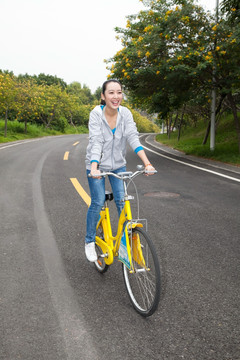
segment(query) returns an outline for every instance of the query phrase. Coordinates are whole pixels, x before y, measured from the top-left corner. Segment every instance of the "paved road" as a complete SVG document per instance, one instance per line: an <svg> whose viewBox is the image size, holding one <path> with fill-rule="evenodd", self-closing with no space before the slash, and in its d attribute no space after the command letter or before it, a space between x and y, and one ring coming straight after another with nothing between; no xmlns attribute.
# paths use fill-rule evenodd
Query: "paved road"
<svg viewBox="0 0 240 360"><path fill-rule="evenodd" d="M240 360L240 326L239 315L240 291L239 272L240 268L239 243L240 224L239 217L240 189L240 174L238 168L225 166L223 170L215 163L200 163L176 153L167 153L152 141L152 137L148 135L146 145L150 160L157 168L158 174L151 178L138 177L137 184L140 190L141 216L148 219L149 232L154 241L160 259L163 279L163 294L158 311L151 318L143 319L132 309L124 286L120 263L116 262L103 277L85 260L84 249L85 220L87 207L72 185L70 178L77 178L84 189L88 192L84 164L84 154L87 142L87 135L73 135L0 145L0 214L1 233L0 248L0 308L1 334L0 360L28 360L123 359L176 360L180 359L195 360ZM137 161L134 153L128 152L129 169L133 169ZM62 160L68 151L67 160Z"/></svg>

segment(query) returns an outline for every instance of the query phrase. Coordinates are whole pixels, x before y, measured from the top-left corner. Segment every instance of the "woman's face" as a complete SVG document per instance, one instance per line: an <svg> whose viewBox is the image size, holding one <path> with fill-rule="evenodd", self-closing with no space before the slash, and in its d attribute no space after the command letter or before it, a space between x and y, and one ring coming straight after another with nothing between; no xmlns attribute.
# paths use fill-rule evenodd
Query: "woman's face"
<svg viewBox="0 0 240 360"><path fill-rule="evenodd" d="M105 93L103 94L101 94L102 99L105 100L106 104L106 107L111 108L109 109L115 110L119 107L122 101L123 97L122 90L120 84L119 84L115 82L109 82L106 87Z"/></svg>

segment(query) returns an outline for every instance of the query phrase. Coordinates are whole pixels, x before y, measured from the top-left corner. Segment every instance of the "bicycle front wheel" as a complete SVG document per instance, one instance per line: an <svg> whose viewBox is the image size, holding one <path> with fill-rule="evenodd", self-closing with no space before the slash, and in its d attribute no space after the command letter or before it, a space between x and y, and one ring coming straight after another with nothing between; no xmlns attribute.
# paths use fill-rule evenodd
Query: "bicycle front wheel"
<svg viewBox="0 0 240 360"><path fill-rule="evenodd" d="M137 312L146 317L152 315L156 310L158 306L160 298L160 290L161 286L160 281L160 269L158 260L154 246L151 240L145 231L140 228L136 228L132 230L132 241L130 238L133 268L131 271L123 264L123 274L126 287L128 293L133 306Z"/></svg>

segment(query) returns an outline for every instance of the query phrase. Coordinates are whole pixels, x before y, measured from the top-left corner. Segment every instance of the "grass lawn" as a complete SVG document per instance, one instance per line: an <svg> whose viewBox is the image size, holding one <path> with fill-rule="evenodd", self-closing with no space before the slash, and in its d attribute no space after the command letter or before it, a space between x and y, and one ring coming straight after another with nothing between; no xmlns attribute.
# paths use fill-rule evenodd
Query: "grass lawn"
<svg viewBox="0 0 240 360"><path fill-rule="evenodd" d="M215 141L215 151L210 150L210 134L206 145L202 145L202 144L206 130L207 124L201 121L196 127L187 127L182 129L180 141L177 140L178 135L178 131L172 132L169 140L167 134L158 134L156 140L163 144L184 152L185 154L198 156L240 166L240 154L238 148L237 134L232 116L229 115L222 118L216 128Z"/></svg>
<svg viewBox="0 0 240 360"><path fill-rule="evenodd" d="M66 127L64 134L60 131L55 130L51 129L47 129L42 126L38 126L34 124L28 124L27 129L27 134L24 133L24 124L17 121L8 121L7 136L8 137L4 137L4 121L0 119L0 143L2 143L14 141L40 137L67 134L88 133L88 129L84 126L80 126L75 128L71 126Z"/></svg>

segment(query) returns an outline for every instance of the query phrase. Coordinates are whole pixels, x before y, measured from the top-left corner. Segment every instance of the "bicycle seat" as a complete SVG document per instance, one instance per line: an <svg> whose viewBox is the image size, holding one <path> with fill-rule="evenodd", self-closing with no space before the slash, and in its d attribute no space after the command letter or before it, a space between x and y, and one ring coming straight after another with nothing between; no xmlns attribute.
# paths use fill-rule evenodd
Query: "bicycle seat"
<svg viewBox="0 0 240 360"><path fill-rule="evenodd" d="M114 197L113 198L113 193L111 193L111 192L106 190L105 193L105 201L112 201Z"/></svg>

